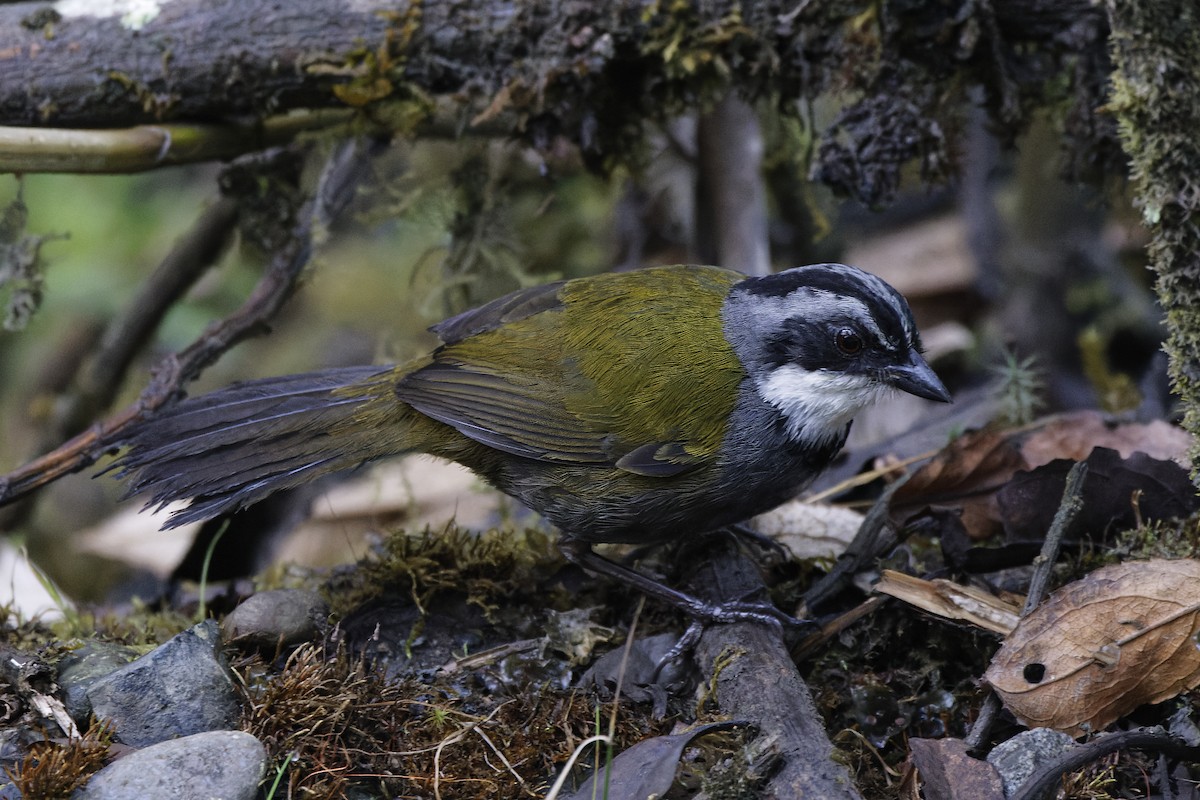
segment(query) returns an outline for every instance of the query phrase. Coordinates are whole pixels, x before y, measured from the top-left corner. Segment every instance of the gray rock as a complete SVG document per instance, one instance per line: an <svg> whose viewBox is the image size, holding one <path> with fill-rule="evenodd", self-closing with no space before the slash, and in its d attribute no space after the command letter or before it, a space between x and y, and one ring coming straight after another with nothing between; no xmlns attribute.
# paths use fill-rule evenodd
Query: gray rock
<svg viewBox="0 0 1200 800"><path fill-rule="evenodd" d="M132 746L139 747L201 732L232 728L238 716L238 702L232 677L220 649L220 639L216 622L208 620L174 637L148 654L96 681L86 692L96 716L112 722L116 740Z"/></svg>
<svg viewBox="0 0 1200 800"><path fill-rule="evenodd" d="M159 743L128 754L96 773L83 788L72 795L73 800L151 800L155 798L173 798L177 800L254 800L267 763L267 754L262 744L251 734L240 731L211 731Z"/></svg>
<svg viewBox="0 0 1200 800"><path fill-rule="evenodd" d="M58 663L58 682L66 710L81 728L86 727L93 710L86 692L96 681L136 659L140 654L133 648L113 643L98 641L89 641L66 655Z"/></svg>
<svg viewBox="0 0 1200 800"><path fill-rule="evenodd" d="M22 725L0 729L0 768L6 770L14 767L26 757L32 744L40 743L46 741L46 736L41 732Z"/></svg>
<svg viewBox="0 0 1200 800"><path fill-rule="evenodd" d="M0 800L22 800L22 794L11 780L11 774L16 771L20 762L29 754L31 744L45 741L46 737L40 732L24 726L17 726L0 730L0 781Z"/></svg>
<svg viewBox="0 0 1200 800"><path fill-rule="evenodd" d="M316 638L329 613L328 606L317 592L297 589L279 589L260 592L246 599L226 617L222 625L222 631L227 641L245 650L256 650L268 654Z"/></svg>
<svg viewBox="0 0 1200 800"><path fill-rule="evenodd" d="M1020 733L993 748L986 759L999 773L1003 782L1005 797L1010 796L1043 764L1056 759L1066 751L1078 745L1068 734L1044 728L1034 728Z"/></svg>

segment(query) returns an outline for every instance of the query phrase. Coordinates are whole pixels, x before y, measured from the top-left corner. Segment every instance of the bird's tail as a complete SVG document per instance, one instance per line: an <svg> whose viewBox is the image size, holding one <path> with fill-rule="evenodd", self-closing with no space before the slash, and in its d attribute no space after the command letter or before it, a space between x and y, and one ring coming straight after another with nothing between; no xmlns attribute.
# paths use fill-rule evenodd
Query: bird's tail
<svg viewBox="0 0 1200 800"><path fill-rule="evenodd" d="M323 474L349 468L370 460L402 452L405 407L394 399L392 367L341 368L241 383L179 403L138 424L112 445L128 448L109 469L130 480L125 496L148 493L147 508L191 498L191 505L172 514L165 527L174 527L245 507L278 490L297 485Z"/></svg>

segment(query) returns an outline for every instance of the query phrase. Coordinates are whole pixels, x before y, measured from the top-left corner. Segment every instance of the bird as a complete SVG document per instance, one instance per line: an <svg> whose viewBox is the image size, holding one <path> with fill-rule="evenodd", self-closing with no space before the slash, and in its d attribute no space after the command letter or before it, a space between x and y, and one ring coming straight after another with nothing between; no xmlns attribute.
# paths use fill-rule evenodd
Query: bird
<svg viewBox="0 0 1200 800"><path fill-rule="evenodd" d="M675 265L569 279L518 290L430 327L441 343L429 353L403 364L343 367L242 382L163 408L108 443L118 457L110 468L127 481L126 496L147 495L147 508L189 500L163 527L173 527L242 509L274 492L386 457L420 452L461 463L559 528L561 549L570 562L636 587L703 620L791 618L744 604L714 604L685 593L592 551L596 543L658 544L735 525L793 498L830 464L843 446L855 414L885 394L900 391L943 403L952 397L927 362L910 307L902 295L881 278L855 267L824 262L751 277L715 266Z"/></svg>

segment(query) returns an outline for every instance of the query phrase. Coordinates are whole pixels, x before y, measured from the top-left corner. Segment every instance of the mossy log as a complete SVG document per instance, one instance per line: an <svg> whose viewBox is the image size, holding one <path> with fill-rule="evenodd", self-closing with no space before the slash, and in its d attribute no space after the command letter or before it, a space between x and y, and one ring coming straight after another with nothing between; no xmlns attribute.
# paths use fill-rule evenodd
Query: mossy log
<svg viewBox="0 0 1200 800"><path fill-rule="evenodd" d="M563 138L577 145L590 167L601 169L637 160L644 125L713 105L731 91L811 125L810 100L829 92L855 98L821 136L811 172L816 179L873 205L887 202L899 184L902 167L916 161L927 178L943 177L955 169L955 134L966 110L981 95L998 129L1010 138L1022 129L1033 110L1053 103L1062 113L1078 162L1094 162L1105 138L1105 117L1097 115L1107 78L1106 17L1087 0L964 0L948 3L871 2L864 0L666 2L566 0L517 0L401 2L326 0L284 4L267 0L161 0L141 4L72 1L50 5L40 2L0 3L0 125L66 128L124 128L137 125L239 123L247 146L261 146L244 126L296 110L354 109L361 125L380 124L407 131L437 108L456 133L486 128L544 148ZM226 146L198 152L228 158Z"/></svg>

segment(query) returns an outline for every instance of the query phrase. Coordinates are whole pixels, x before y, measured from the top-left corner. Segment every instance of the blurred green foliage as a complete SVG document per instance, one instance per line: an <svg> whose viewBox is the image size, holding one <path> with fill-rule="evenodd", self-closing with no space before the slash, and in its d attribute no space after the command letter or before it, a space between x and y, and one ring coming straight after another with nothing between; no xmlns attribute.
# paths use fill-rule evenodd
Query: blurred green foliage
<svg viewBox="0 0 1200 800"><path fill-rule="evenodd" d="M301 287L274 322L271 334L241 344L208 369L190 391L197 392L236 380L340 364L403 360L425 350L434 340L424 329L447 315L523 285L607 269L613 256L607 233L621 179L593 177L570 159L551 166L506 142L400 142L377 161L354 206L318 248ZM87 353L109 321L124 313L140 285L216 194L220 165L204 165L129 176L30 175L22 179L0 175L0 210L22 197L28 213L19 234L46 238L39 255L44 277L44 300L23 331L0 330L0 472L7 472L35 456L42 430L77 359ZM231 312L247 297L261 274L263 255L255 248L234 246L171 311L124 381L115 409L135 400L159 357L187 346L207 325ZM112 479L93 480L87 470L51 486L24 529L31 551L56 579L70 585L63 546L76 530L102 520L120 489Z"/></svg>

